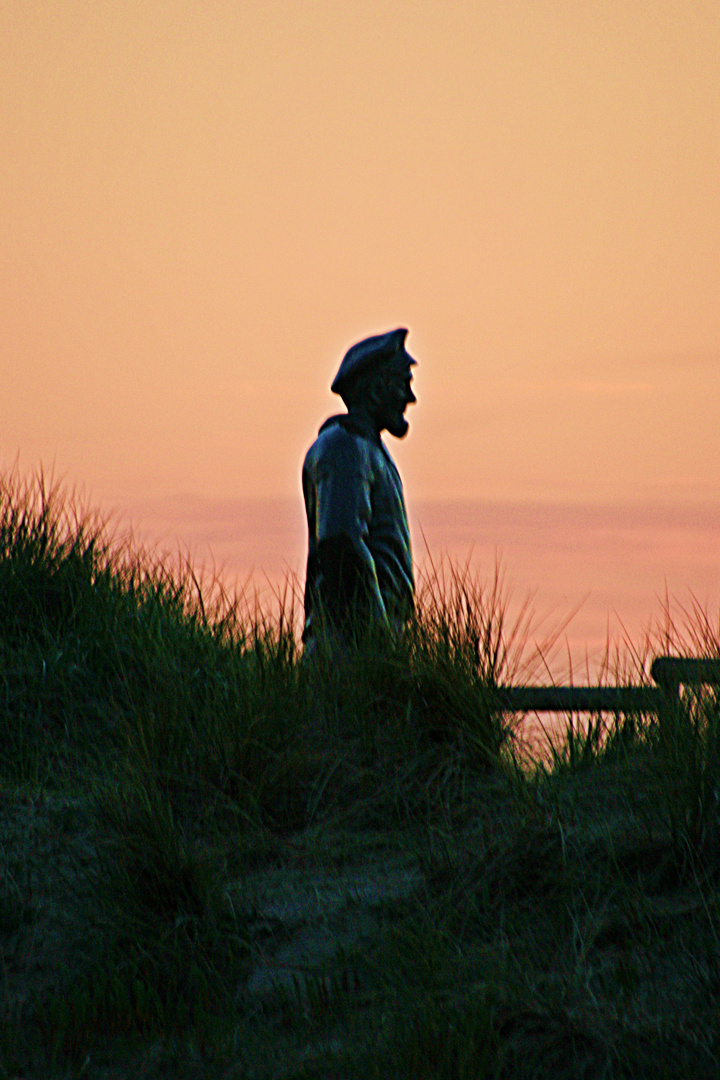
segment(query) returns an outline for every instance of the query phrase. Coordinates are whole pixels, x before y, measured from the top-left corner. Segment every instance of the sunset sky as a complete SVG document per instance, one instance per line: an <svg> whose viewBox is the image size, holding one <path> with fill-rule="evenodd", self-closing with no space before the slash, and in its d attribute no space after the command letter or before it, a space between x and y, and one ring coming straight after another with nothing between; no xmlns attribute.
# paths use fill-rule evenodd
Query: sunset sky
<svg viewBox="0 0 720 1080"><path fill-rule="evenodd" d="M714 0L519 0L204 1L4 0L0 4L0 129L3 145L0 322L2 460L55 467L105 503L182 492L222 497L296 494L300 461L321 420L339 404L327 388L345 348L364 335L405 324L418 364L411 436L395 449L408 488L416 498L457 497L587 501L718 501L720 463L720 5Z"/></svg>

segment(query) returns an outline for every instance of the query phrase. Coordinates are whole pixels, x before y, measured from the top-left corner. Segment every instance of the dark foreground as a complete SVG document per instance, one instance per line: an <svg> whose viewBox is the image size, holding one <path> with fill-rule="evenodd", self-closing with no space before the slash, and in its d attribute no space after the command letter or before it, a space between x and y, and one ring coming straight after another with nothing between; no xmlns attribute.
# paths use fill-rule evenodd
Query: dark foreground
<svg viewBox="0 0 720 1080"><path fill-rule="evenodd" d="M426 590L409 636L390 653L366 641L344 667L304 668L296 650L291 595L271 620L197 582L191 570L109 541L102 523L40 487L4 479L0 523L0 1077L416 1077L421 1078L716 1077L720 1038L720 701L712 688L685 695L660 715L576 718L553 748L529 757L518 734L518 718L494 711L490 686L529 679L521 648L523 625L506 626L498 581L486 589L453 572ZM717 631L697 613L682 642L698 656L719 654ZM627 662L637 682L647 667L646 650L672 651L674 629L666 626L664 637Z"/></svg>

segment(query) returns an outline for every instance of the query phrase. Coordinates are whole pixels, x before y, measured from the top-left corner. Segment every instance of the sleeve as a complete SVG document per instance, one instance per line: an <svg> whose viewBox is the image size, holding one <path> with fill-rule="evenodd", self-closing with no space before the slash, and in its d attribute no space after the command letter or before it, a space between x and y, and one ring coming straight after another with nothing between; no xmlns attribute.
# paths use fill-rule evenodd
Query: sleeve
<svg viewBox="0 0 720 1080"><path fill-rule="evenodd" d="M372 510L373 467L370 458L360 439L341 431L333 441L331 449L317 464L315 479L317 554L325 601L344 621L361 607L371 619L386 622L387 616L378 581L375 563L368 542Z"/></svg>

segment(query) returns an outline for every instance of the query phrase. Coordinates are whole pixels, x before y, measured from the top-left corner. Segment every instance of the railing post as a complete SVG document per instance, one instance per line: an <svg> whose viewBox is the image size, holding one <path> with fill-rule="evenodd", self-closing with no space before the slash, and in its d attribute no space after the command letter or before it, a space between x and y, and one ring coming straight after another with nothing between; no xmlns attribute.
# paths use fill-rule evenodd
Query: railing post
<svg viewBox="0 0 720 1080"><path fill-rule="evenodd" d="M651 667L651 675L655 682L664 689L669 698L679 699L680 685L720 685L720 659L699 659L663 656L655 658Z"/></svg>

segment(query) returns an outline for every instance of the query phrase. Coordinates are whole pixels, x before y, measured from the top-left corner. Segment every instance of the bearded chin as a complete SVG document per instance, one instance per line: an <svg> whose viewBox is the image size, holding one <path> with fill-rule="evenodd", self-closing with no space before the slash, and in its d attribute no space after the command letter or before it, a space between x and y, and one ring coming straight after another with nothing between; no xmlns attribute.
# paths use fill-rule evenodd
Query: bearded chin
<svg viewBox="0 0 720 1080"><path fill-rule="evenodd" d="M387 426L387 431L396 438L401 439L405 437L409 429L409 423L401 413L397 413L392 420Z"/></svg>

